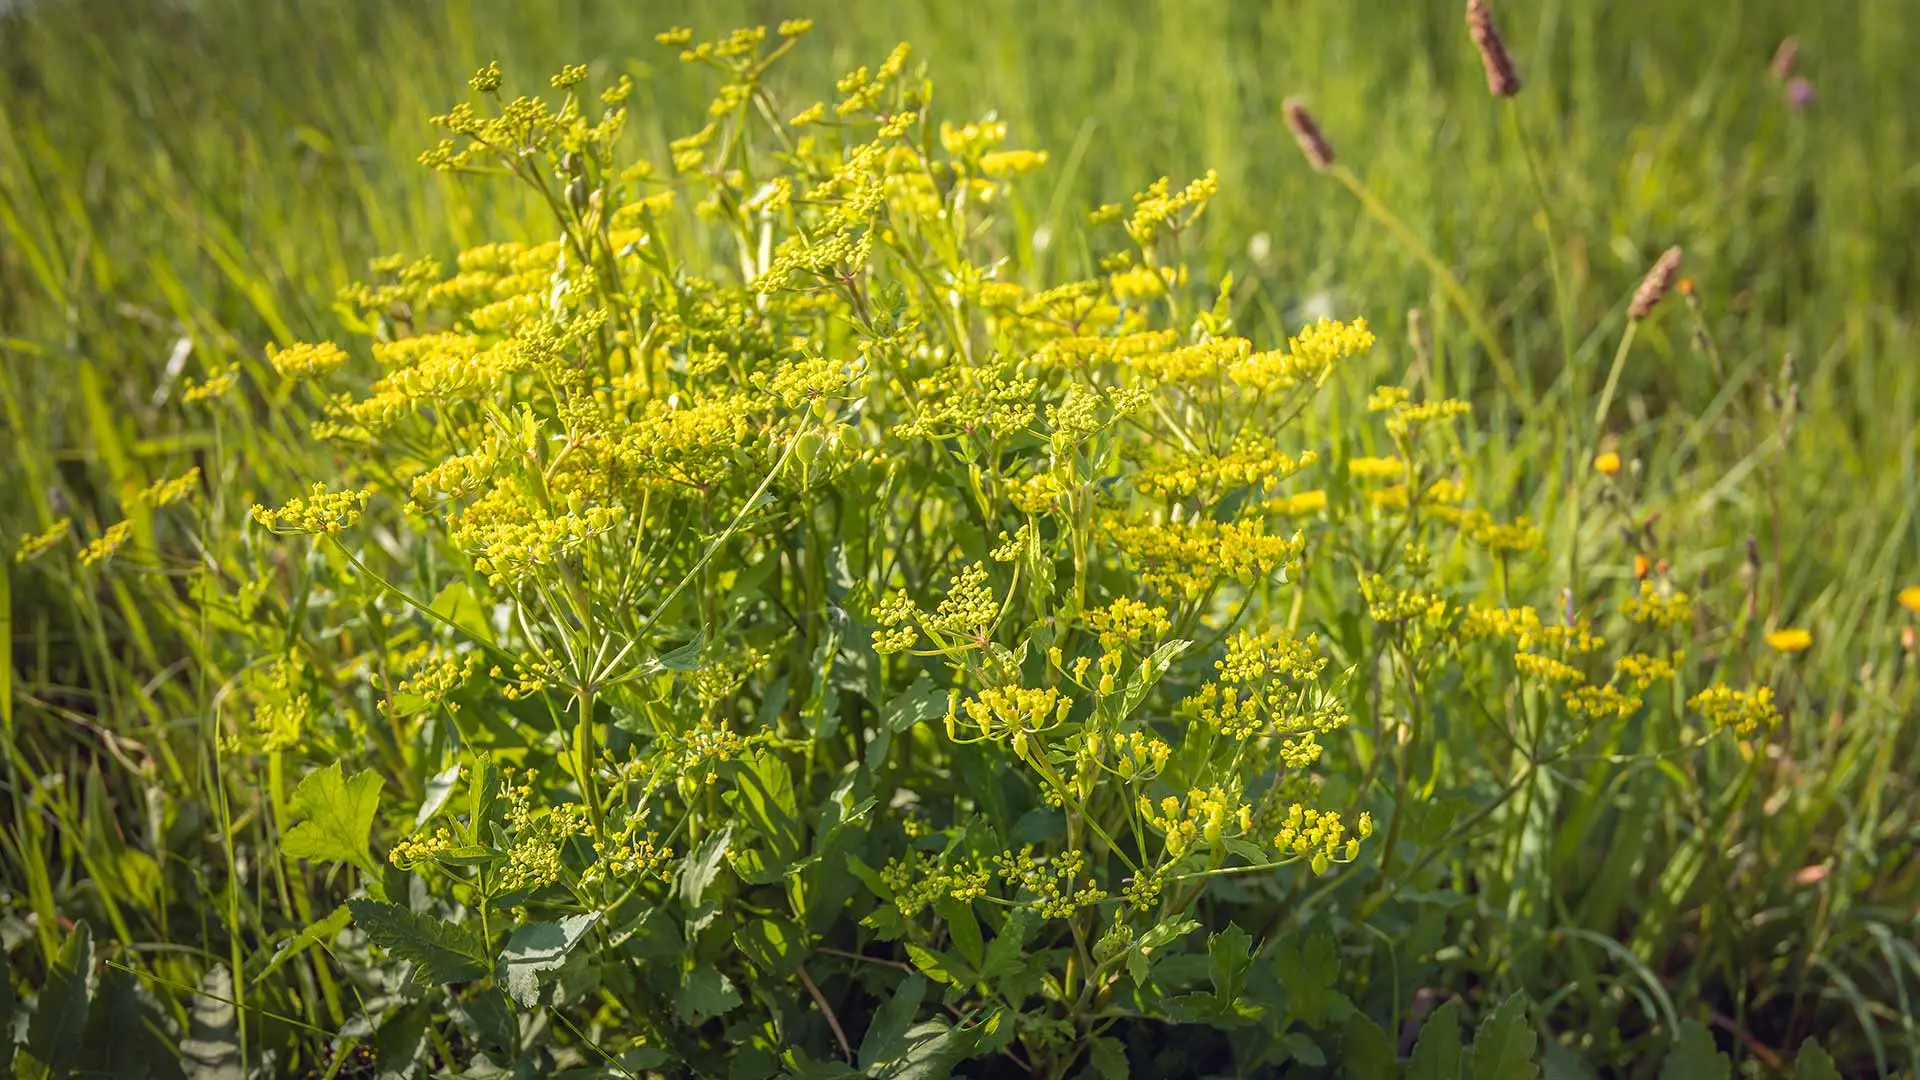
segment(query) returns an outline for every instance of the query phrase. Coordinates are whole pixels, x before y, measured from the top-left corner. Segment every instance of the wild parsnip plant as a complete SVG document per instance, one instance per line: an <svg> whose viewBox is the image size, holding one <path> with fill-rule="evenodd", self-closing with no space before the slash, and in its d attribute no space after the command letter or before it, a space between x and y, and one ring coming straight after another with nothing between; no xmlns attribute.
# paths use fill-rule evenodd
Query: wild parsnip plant
<svg viewBox="0 0 1920 1080"><path fill-rule="evenodd" d="M349 337L213 354L177 390L198 461L148 478L103 434L118 513L60 506L35 474L36 524L8 530L10 573L90 619L93 696L61 687L42 648L20 738L7 694L10 812L7 947L38 995L0 1061L30 1075L401 1075L1296 1075L1528 1077L1595 1066L1625 1075L1727 1076L1726 1046L1760 1067L1838 1076L1808 1032L1882 1072L1913 1053L1900 838L1877 807L1899 793L1897 719L1915 706L1912 652L1846 686L1808 685L1800 656L1826 643L1783 617L1777 486L1791 485L1801 383L1791 368L1739 413L1774 517L1773 556L1749 544L1743 577L1705 575L1698 545L1652 516L1672 493L1610 411L1638 335L1658 348L1685 315L1700 354L1721 361L1676 253L1629 296L1596 411L1574 324L1582 308L1542 192L1563 359L1566 482L1533 499L1498 452L1504 405L1450 398L1418 321L1408 366L1356 310L1266 333L1205 249L1221 180L1160 181L1089 216L1084 263L1053 256L1031 190L1061 166L994 117L943 117L904 45L817 101L776 92L805 22L705 39L677 30L660 42L718 88L657 155L630 130L642 91L626 77L569 65L529 97L489 65L421 162L471 199L457 255L383 258L338 300ZM1296 101L1285 112L1313 166L1334 174L1405 247L1506 389L1531 387L1472 288L1333 151L1328 132ZM153 807L47 752L46 717L89 731ZM1484 3L1467 17L1495 97L1524 85ZM133 741L92 723L122 699L192 738ZM1887 634L1920 600L1910 588L1859 617ZM150 681L99 670L121 640ZM1833 769L1804 791L1796 776L1810 748ZM1853 947L1886 958L1882 971L1827 959ZM157 794L210 786L171 810Z"/></svg>

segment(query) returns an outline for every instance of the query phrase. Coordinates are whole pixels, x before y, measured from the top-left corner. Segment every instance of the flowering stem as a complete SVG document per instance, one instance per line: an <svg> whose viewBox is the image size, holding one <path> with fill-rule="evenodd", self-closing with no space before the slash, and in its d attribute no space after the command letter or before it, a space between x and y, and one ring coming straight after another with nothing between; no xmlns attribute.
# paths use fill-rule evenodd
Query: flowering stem
<svg viewBox="0 0 1920 1080"><path fill-rule="evenodd" d="M1486 323L1478 307L1457 279L1425 242L1368 190L1346 166L1335 163L1329 170L1361 203L1368 213L1395 235L1433 274L1442 291L1466 320L1470 329L1494 365L1496 374L1505 390L1516 398L1524 398L1524 392L1511 361Z"/></svg>

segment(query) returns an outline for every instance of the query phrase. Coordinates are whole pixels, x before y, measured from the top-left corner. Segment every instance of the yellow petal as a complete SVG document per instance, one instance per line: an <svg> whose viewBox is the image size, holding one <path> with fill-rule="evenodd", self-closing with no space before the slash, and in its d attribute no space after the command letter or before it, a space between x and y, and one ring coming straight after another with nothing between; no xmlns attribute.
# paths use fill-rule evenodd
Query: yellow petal
<svg viewBox="0 0 1920 1080"><path fill-rule="evenodd" d="M1902 589L1897 595L1899 603L1910 611L1920 615L1920 585L1914 585Z"/></svg>
<svg viewBox="0 0 1920 1080"><path fill-rule="evenodd" d="M1620 470L1622 462L1619 453L1609 451L1599 454L1594 461L1594 468L1603 474L1611 476L1615 474Z"/></svg>
<svg viewBox="0 0 1920 1080"><path fill-rule="evenodd" d="M1784 628L1765 634L1766 643L1775 650L1784 653L1797 653L1810 647L1813 641L1811 634L1806 630L1798 628Z"/></svg>

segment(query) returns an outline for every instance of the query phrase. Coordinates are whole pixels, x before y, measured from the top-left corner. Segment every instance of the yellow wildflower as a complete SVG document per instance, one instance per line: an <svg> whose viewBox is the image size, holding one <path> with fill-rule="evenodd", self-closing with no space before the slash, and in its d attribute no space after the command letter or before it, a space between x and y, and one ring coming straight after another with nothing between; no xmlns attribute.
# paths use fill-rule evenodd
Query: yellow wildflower
<svg viewBox="0 0 1920 1080"><path fill-rule="evenodd" d="M1596 471L1608 476L1612 476L1619 472L1622 464L1620 455L1616 452L1608 451L1600 454L1594 459L1593 466Z"/></svg>
<svg viewBox="0 0 1920 1080"><path fill-rule="evenodd" d="M1765 634L1765 640L1768 646L1779 652L1791 654L1803 651L1810 647L1813 642L1812 636L1807 630L1799 628L1783 628Z"/></svg>

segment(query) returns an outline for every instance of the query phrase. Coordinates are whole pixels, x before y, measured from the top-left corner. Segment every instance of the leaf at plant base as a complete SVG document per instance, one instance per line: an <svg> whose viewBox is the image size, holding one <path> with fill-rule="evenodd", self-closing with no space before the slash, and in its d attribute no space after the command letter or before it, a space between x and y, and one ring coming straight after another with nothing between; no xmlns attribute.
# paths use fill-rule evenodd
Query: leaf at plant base
<svg viewBox="0 0 1920 1080"><path fill-rule="evenodd" d="M425 984L469 981L485 974L491 969L480 944L471 933L459 925L416 912L401 905L365 899L347 900L355 922L374 944L388 951L393 956L416 964L414 978Z"/></svg>
<svg viewBox="0 0 1920 1080"><path fill-rule="evenodd" d="M784 919L762 918L746 923L735 936L735 943L749 962L775 979L786 979L800 966L808 951L807 939L800 927Z"/></svg>
<svg viewBox="0 0 1920 1080"><path fill-rule="evenodd" d="M899 1059L907 1049L906 1034L918 1012L928 986L927 979L915 973L903 980L888 1000L877 1010L860 1044L858 1059L862 1068L872 1074L876 1066Z"/></svg>
<svg viewBox="0 0 1920 1080"><path fill-rule="evenodd" d="M255 981L262 980L315 944L330 940L348 925L352 916L346 905L342 904L323 918L306 926L276 950L261 971L251 977Z"/></svg>
<svg viewBox="0 0 1920 1080"><path fill-rule="evenodd" d="M696 966L683 977L676 1006L677 1013L681 1019L689 1023L697 1024L724 1014L740 1004L742 999L728 978L709 963Z"/></svg>
<svg viewBox="0 0 1920 1080"><path fill-rule="evenodd" d="M1118 1040L1111 1037L1103 1036L1094 1039L1089 1045L1089 1064L1094 1075L1103 1080L1130 1080L1130 1066L1124 1045Z"/></svg>
<svg viewBox="0 0 1920 1080"><path fill-rule="evenodd" d="M1461 1008L1457 1000L1450 999L1432 1012L1422 1023L1407 1074L1409 1080L1462 1080L1462 1063Z"/></svg>
<svg viewBox="0 0 1920 1080"><path fill-rule="evenodd" d="M699 907L707 890L719 875L731 840L731 826L727 826L706 835L684 859L675 879L675 889L688 908Z"/></svg>
<svg viewBox="0 0 1920 1080"><path fill-rule="evenodd" d="M571 915L555 923L546 922L529 924L516 928L508 940L499 958L499 967L503 988L521 1006L529 1008L539 1004L544 977L559 970L578 941L599 919L600 913L596 911Z"/></svg>
<svg viewBox="0 0 1920 1080"><path fill-rule="evenodd" d="M144 1080L154 1076L156 1068L171 1064L172 1053L154 1033L164 1029L163 1022L134 974L120 966L107 966L100 972L88 1015L88 1027L83 1038L85 1049L75 1075L112 1077L116 1080ZM8 1011L0 1008L0 1018L9 1016ZM4 1062L0 1062L0 1075L5 1075ZM169 1068L164 1075L178 1075Z"/></svg>
<svg viewBox="0 0 1920 1080"><path fill-rule="evenodd" d="M1795 1059L1794 1080L1843 1080L1832 1059L1816 1039L1810 1036L1801 1045Z"/></svg>
<svg viewBox="0 0 1920 1080"><path fill-rule="evenodd" d="M422 827L443 808L457 786L462 773L461 764L457 761L429 778L426 784L422 803L416 814L415 829Z"/></svg>
<svg viewBox="0 0 1920 1080"><path fill-rule="evenodd" d="M1534 1061L1537 1035L1528 1018L1526 1004L1521 994L1516 993L1508 998L1483 1021L1476 1033L1467 1074L1473 1080L1536 1080L1540 1072Z"/></svg>
<svg viewBox="0 0 1920 1080"><path fill-rule="evenodd" d="M217 964L200 979L200 993L196 995L191 1006L188 1038L180 1042L179 1051L182 1068L189 1080L243 1080L245 1074L241 1057L237 1011L233 1003L233 982L229 971L223 964Z"/></svg>
<svg viewBox="0 0 1920 1080"><path fill-rule="evenodd" d="M81 920L62 945L42 987L37 1006L28 1025L25 1049L54 1076L63 1076L77 1063L84 1048L84 1038L94 987L94 952L89 923Z"/></svg>
<svg viewBox="0 0 1920 1080"><path fill-rule="evenodd" d="M1342 1033L1341 1060L1346 1076L1352 1080L1396 1080L1396 1054L1392 1039L1372 1020L1357 1011L1349 1016Z"/></svg>
<svg viewBox="0 0 1920 1080"><path fill-rule="evenodd" d="M369 835L377 811L382 779L370 769L345 779L339 761L308 774L292 792L290 811L300 821L283 835L281 847L286 857L351 863L376 877L382 872L369 851Z"/></svg>
<svg viewBox="0 0 1920 1080"><path fill-rule="evenodd" d="M1705 1026L1692 1019L1681 1022L1675 1045L1663 1062L1659 1080L1731 1080L1732 1071L1731 1062L1719 1051L1711 1034Z"/></svg>

